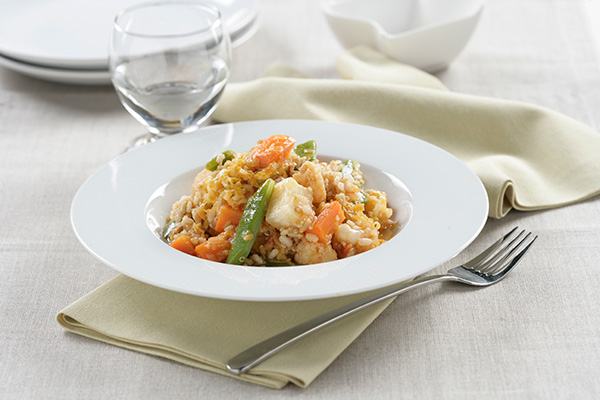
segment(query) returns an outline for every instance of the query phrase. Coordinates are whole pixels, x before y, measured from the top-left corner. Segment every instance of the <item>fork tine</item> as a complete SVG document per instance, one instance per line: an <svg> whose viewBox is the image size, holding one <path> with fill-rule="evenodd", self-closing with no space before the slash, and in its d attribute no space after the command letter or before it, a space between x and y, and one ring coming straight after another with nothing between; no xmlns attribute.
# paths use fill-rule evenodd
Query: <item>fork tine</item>
<svg viewBox="0 0 600 400"><path fill-rule="evenodd" d="M516 240L525 232L524 230L515 238L503 249L499 252L493 258L485 267L479 269L479 271L488 275L493 275L502 270L503 266L506 262L521 246L525 242L530 235L531 237L531 232L528 232L525 237L515 244Z"/></svg>
<svg viewBox="0 0 600 400"><path fill-rule="evenodd" d="M521 259L534 243L538 236L536 235L524 248L505 265L499 271L498 270L494 276L495 280L499 280L506 276L511 269L516 266ZM527 238L524 238L515 249L519 247L523 242Z"/></svg>
<svg viewBox="0 0 600 400"><path fill-rule="evenodd" d="M517 230L518 226L516 226L510 231L493 244L480 254L474 258L467 262L462 265L465 267L471 269L476 269L485 261L492 255L496 252L497 249L501 247L504 242L509 239L510 236Z"/></svg>
<svg viewBox="0 0 600 400"><path fill-rule="evenodd" d="M499 251L489 258L483 263L481 268L478 268L479 272L488 273L486 274L490 275L492 270L504 261L522 244L524 239L532 233L529 233L519 242L515 245L515 242L526 232L523 230L505 246L498 250Z"/></svg>

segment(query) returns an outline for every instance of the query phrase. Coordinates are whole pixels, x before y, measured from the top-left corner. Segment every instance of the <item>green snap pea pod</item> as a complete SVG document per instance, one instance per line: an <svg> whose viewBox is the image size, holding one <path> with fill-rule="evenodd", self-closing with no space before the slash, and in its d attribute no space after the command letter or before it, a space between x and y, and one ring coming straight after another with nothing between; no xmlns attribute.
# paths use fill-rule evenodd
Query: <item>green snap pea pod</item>
<svg viewBox="0 0 600 400"><path fill-rule="evenodd" d="M342 175L348 175L352 176L353 173L356 169L356 163L352 160L348 160L342 163L343 167L341 171ZM367 194L361 186L361 189L357 194L360 203L365 204L368 202L368 196Z"/></svg>
<svg viewBox="0 0 600 400"><path fill-rule="evenodd" d="M217 166L223 165L226 161L231 160L235 157L236 153L231 150L227 150L222 153L216 156L206 164L205 168L210 171L214 171L219 167ZM217 160L221 154L224 156L220 164Z"/></svg>
<svg viewBox="0 0 600 400"><path fill-rule="evenodd" d="M242 217L238 225L226 263L231 264L241 265L244 261L250 252L266 213L272 193L273 193L275 182L269 178L264 183L258 190L258 191L249 198L242 213Z"/></svg>
<svg viewBox="0 0 600 400"><path fill-rule="evenodd" d="M310 162L316 159L317 144L314 140L310 140L306 142L298 145L294 148L294 152L301 157L306 157Z"/></svg>

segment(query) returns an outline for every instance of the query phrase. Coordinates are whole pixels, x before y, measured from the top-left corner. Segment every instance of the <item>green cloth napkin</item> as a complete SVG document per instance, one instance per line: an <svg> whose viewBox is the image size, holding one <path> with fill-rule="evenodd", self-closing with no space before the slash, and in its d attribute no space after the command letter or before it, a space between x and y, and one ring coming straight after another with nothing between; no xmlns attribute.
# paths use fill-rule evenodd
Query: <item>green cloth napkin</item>
<svg viewBox="0 0 600 400"><path fill-rule="evenodd" d="M213 118L222 122L283 118L337 121L375 126L404 133L425 140L450 152L467 164L480 178L484 184L490 201L489 216L496 218L504 217L512 208L520 210L537 210L569 204L600 193L600 135L585 125L554 111L526 103L449 92L438 79L417 69L398 63L367 47L357 47L339 55L336 68L343 79L309 79L285 66L275 65L261 78L250 82L231 84L227 87Z"/></svg>
<svg viewBox="0 0 600 400"><path fill-rule="evenodd" d="M299 323L368 295L370 293L329 299L292 302L248 302L213 299L173 292L142 283L127 277L120 275L64 309L57 316L58 323L69 331L125 348L170 359L191 366L234 377L226 371L226 362L232 357L250 346ZM289 381L303 388L308 385L394 300L388 300L344 319L305 338L257 366L247 373L236 378L274 388L283 388Z"/></svg>

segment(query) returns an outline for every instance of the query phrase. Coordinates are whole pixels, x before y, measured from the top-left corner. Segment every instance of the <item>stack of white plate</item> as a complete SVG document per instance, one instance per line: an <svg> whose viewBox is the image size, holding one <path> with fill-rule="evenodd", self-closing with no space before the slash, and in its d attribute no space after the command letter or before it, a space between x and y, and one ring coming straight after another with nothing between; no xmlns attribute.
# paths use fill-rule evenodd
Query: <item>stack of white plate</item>
<svg viewBox="0 0 600 400"><path fill-rule="evenodd" d="M74 84L110 84L110 77L108 67L108 46L115 15L122 9L143 1L138 0L5 0L0 2L0 65L18 72L41 79ZM220 9L234 46L239 45L250 37L258 29L256 0L204 0Z"/></svg>

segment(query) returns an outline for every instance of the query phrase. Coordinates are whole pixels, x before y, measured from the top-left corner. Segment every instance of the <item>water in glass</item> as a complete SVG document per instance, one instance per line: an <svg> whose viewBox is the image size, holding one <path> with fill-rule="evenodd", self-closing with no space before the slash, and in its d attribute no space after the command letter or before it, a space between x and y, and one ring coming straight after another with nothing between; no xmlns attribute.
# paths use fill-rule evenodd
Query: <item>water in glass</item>
<svg viewBox="0 0 600 400"><path fill-rule="evenodd" d="M128 111L142 123L146 125L151 132L158 135L162 135L193 130L208 118L214 109L226 84L228 76L228 67L226 62L218 57L214 57L200 65L196 66L198 72L195 80L189 79L156 81L150 80L147 85L141 86L128 78L130 74L138 74L145 69L155 70L155 63L150 56L139 60L124 62L117 66L113 75L113 82L122 103Z"/></svg>

